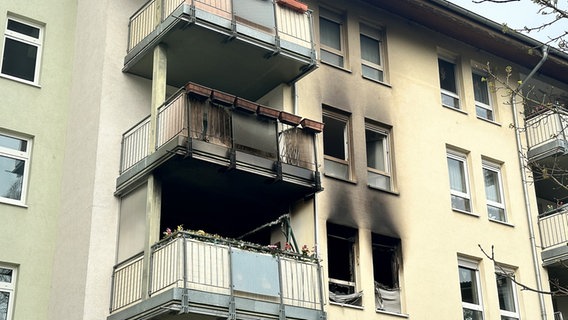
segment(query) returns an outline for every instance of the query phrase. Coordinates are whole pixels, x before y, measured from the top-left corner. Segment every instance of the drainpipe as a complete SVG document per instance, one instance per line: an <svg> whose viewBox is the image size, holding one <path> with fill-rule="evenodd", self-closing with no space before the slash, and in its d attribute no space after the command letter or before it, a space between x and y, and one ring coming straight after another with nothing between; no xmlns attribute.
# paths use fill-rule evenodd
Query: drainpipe
<svg viewBox="0 0 568 320"><path fill-rule="evenodd" d="M518 129L518 120L516 104L516 95L523 89L526 84L541 67L548 57L548 46L545 45L542 50L543 56L539 62L522 82L519 86L516 91L512 93L511 100L516 136L516 140L518 153L518 157L521 171L523 192L528 223L529 225L529 234L530 238L533 262L536 276L537 288L539 291L543 291L542 286L542 280L538 254L536 248L536 244L530 203L529 198L529 193L527 185L526 171L522 154L522 149L520 133ZM544 293L538 293L542 320L546 320L547 318L544 297Z"/></svg>

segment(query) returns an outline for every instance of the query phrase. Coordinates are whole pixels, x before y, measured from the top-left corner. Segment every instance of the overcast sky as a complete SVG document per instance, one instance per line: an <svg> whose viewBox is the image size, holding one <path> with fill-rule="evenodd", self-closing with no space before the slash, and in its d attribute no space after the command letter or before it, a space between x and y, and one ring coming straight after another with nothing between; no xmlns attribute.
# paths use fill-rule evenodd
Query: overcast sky
<svg viewBox="0 0 568 320"><path fill-rule="evenodd" d="M500 24L505 23L510 27L515 29L519 28L537 26L553 19L549 16L544 16L537 13L540 7L529 0L522 0L508 3L500 4L486 2L477 4L470 0L449 0L457 5ZM538 33L532 32L526 35L545 43L549 38L560 34L564 31L568 29L568 19L564 19ZM568 7L568 2L565 0L560 0L559 3L564 6Z"/></svg>

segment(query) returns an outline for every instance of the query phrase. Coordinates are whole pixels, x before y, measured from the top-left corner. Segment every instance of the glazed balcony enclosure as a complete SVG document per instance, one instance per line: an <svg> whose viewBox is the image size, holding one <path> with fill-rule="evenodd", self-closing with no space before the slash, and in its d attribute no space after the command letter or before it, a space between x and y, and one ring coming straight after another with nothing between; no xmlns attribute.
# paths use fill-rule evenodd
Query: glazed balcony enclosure
<svg viewBox="0 0 568 320"><path fill-rule="evenodd" d="M144 319L287 319L320 320L323 315L322 307L320 270L317 261L310 256L263 247L249 243L208 235L203 233L182 231L175 233L151 247L149 271L143 269L143 252L116 265L113 272L111 305L109 320ZM143 281L147 281L148 285L143 285ZM148 292L142 292L147 286Z"/></svg>
<svg viewBox="0 0 568 320"><path fill-rule="evenodd" d="M252 100L256 100L279 84L292 82L311 70L316 64L313 38L312 15L306 6L294 0L150 0L130 18L128 48L123 71L152 79L153 49L157 44L164 44L167 49L167 83L175 87L181 87L189 80Z"/></svg>

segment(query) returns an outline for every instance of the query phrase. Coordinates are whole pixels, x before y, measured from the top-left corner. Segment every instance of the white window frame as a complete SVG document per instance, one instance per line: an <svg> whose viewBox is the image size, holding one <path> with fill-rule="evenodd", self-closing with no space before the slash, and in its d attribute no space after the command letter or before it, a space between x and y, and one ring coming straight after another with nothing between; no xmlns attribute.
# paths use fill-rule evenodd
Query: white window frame
<svg viewBox="0 0 568 320"><path fill-rule="evenodd" d="M0 292L7 292L10 298L9 298L7 311L7 315L6 319L8 320L12 319L13 313L15 295L16 287L17 272L17 268L8 265L0 264L0 269L7 269L12 271L11 282L6 282L0 281Z"/></svg>
<svg viewBox="0 0 568 320"><path fill-rule="evenodd" d="M495 121L495 113L493 107L492 108L493 103L489 85L487 81L486 80L484 85L487 90L489 104L476 100L474 94L474 98L476 109L476 116L479 118L485 119L491 121ZM477 108L482 108L487 110L491 112L491 118L484 117L477 114ZM473 76L476 75L481 77L482 78L487 77L486 73L483 72L478 70L474 70L472 73L472 81L474 86L475 86L475 82L473 80Z"/></svg>
<svg viewBox="0 0 568 320"><path fill-rule="evenodd" d="M13 199L0 196L0 203L5 203L24 206L26 201L28 181L29 171L29 165L31 157L32 139L0 131L0 135L2 135L14 139L25 141L27 142L26 146L26 151L21 151L0 146L0 156L13 159L24 161L24 173L22 179L22 191L19 199Z"/></svg>
<svg viewBox="0 0 568 320"><path fill-rule="evenodd" d="M380 126L372 123L366 122L365 125L365 131L369 130L377 133L384 136L383 141L383 152L385 167L385 171L374 168L367 166L368 174L368 180L369 182L369 173L374 173L385 177L389 180L388 187L387 191L392 191L393 187L392 163L391 142L391 134L390 130ZM372 185L368 182L368 185L375 188L384 189L379 186ZM367 159L368 161L368 155L366 155ZM367 141L364 142L367 143Z"/></svg>
<svg viewBox="0 0 568 320"><path fill-rule="evenodd" d="M500 313L502 317L507 317L516 319L520 319L519 307L516 284L515 282L509 279L511 285L511 289L513 297L513 301L515 308L515 312L500 309ZM496 277L499 275L507 277L512 277L514 280L515 274L515 270L502 266L496 266L496 272L495 270Z"/></svg>
<svg viewBox="0 0 568 320"><path fill-rule="evenodd" d="M470 269L468 270L474 271L476 284L478 290L477 294L477 298L480 304L475 304L464 302L462 297L460 295L460 299L462 304L462 310L467 309L482 312L482 318L485 318L485 315L483 307L483 299L481 285L479 270L479 265L478 261L477 261L463 257L458 257L458 285L461 281L459 273L461 268Z"/></svg>
<svg viewBox="0 0 568 320"><path fill-rule="evenodd" d="M39 86L39 80L41 65L42 52L44 33L44 26L41 24L33 22L29 20L16 17L12 15L8 15L5 26L4 37L2 44L2 51L0 57L0 76L6 78L17 81L37 86ZM31 81L7 74L2 73L2 66L3 64L6 39L10 39L37 47L37 56L35 62L36 63L33 82ZM8 29L8 24L10 20L39 29L39 33L38 38L31 37L27 35Z"/></svg>
<svg viewBox="0 0 568 320"><path fill-rule="evenodd" d="M323 19L336 24L339 26L340 50L328 46L322 43L321 38L321 27L320 30L320 51L326 51L326 52L341 58L341 64L339 65L329 61L323 59L320 52L320 60L324 63L336 66L341 68L345 68L347 58L346 55L346 48L345 25L345 19L343 15L339 13L334 12L324 8L320 8L319 15L319 21Z"/></svg>
<svg viewBox="0 0 568 320"><path fill-rule="evenodd" d="M496 202L488 199L487 194L486 195L486 201L487 207L491 206L503 210L504 220L490 218L491 220L503 222L507 222L507 212L505 204L503 189L503 181L501 171L501 165L485 160L483 160L482 165L482 170L486 170L491 171L497 174L499 191L501 198L501 202ZM486 208L488 212L488 216L490 211ZM484 188L485 186L485 182L484 180Z"/></svg>
<svg viewBox="0 0 568 320"><path fill-rule="evenodd" d="M443 106L451 109L458 110L462 110L462 102L460 96L460 81L459 83L460 73L458 67L459 65L457 59L446 57L448 56L438 55L438 77L439 75L439 61L441 60L454 65L454 77L456 92L449 91L442 88L442 83L440 82L439 88L440 86L441 95L445 95L455 99L457 99L457 106L453 106L449 105L443 103L443 99L441 96L441 101Z"/></svg>
<svg viewBox="0 0 568 320"><path fill-rule="evenodd" d="M374 81L385 82L385 77L386 77L384 65L384 40L383 42L384 35L384 31L380 29L373 27L369 26L366 24L360 23L360 37L363 36L367 37L378 42L378 46L379 64L374 63L363 59L362 48L361 49L361 58L362 70L366 65L366 67L380 71L381 79L377 79L363 75L363 69L362 74L364 78L374 80Z"/></svg>
<svg viewBox="0 0 568 320"><path fill-rule="evenodd" d="M471 213L473 210L471 194L469 179L469 172L468 165L467 154L458 151L447 149L447 158L453 159L462 163L464 172L464 179L466 191L465 193L457 190L452 189L450 182L450 192L451 196L454 196L465 199L469 202L470 211L465 211L459 208L454 208L452 204L452 209L462 212L466 212ZM450 174L448 166L448 175Z"/></svg>
<svg viewBox="0 0 568 320"><path fill-rule="evenodd" d="M325 146L324 149L324 168L325 166L325 162L328 161L334 162L347 167L347 177L343 177L339 175L333 173L328 170L323 172L327 175L343 179L352 180L352 167L351 146L352 142L350 117L351 116L334 112L324 108L323 112L323 116L331 118L340 121L344 123L343 136L344 151L345 159L336 158L330 155L325 154ZM324 136L325 134L325 124L324 126Z"/></svg>

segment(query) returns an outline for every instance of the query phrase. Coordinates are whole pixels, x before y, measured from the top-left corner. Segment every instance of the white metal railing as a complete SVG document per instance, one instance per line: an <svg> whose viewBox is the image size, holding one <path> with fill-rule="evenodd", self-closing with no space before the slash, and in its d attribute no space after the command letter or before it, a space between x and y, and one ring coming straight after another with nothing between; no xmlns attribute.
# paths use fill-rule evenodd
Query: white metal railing
<svg viewBox="0 0 568 320"><path fill-rule="evenodd" d="M197 9L210 13L228 20L234 20L238 13L234 12L233 0L150 0L131 17L129 23L128 51L131 50L153 31L178 7L182 4L192 5ZM275 1L271 1L273 8L273 14L277 20L268 32L271 34L275 33L282 39L296 44L306 48L313 49L312 15L310 11L302 13L277 5ZM248 25L258 30L267 33L267 31L264 27L254 27L255 21L250 21L254 24Z"/></svg>
<svg viewBox="0 0 568 320"><path fill-rule="evenodd" d="M158 148L175 137L183 131L187 126L186 122L187 118L186 107L187 104L185 100L186 96L183 94L179 94L158 109L157 122L157 131L156 148Z"/></svg>
<svg viewBox="0 0 568 320"><path fill-rule="evenodd" d="M232 240L199 236L185 232L179 232L173 236L154 245L151 254L151 268L149 272L149 293L150 297L171 288L181 288L228 295L244 296L271 302L279 301L284 304L313 309L321 309L322 305L319 268L316 259L289 252L276 252L261 246ZM258 294L253 290L248 292L235 290L239 285L235 283L244 279L232 280L235 270L246 277L247 266L239 265L231 259L232 250L251 253L277 263L277 271L265 273L276 275L277 279L267 279L280 287L276 290L281 299L275 299ZM111 312L126 307L142 299L142 266L143 256L141 255L116 266L114 270L111 303ZM256 273L252 272L248 276L254 277ZM254 272L263 272L262 268Z"/></svg>
<svg viewBox="0 0 568 320"><path fill-rule="evenodd" d="M539 216L538 224L540 233L541 241L541 245L543 249L545 249L559 245L565 245L568 241L568 210L564 209L562 210L548 215L546 214Z"/></svg>
<svg viewBox="0 0 568 320"><path fill-rule="evenodd" d="M143 253L141 253L115 266L113 273L111 303L111 311L127 306L141 300L142 298L143 260Z"/></svg>
<svg viewBox="0 0 568 320"><path fill-rule="evenodd" d="M554 108L527 118L525 121L525 125L529 150L549 142L560 139L562 140L566 140L566 130L568 126L568 112L560 108Z"/></svg>
<svg viewBox="0 0 568 320"><path fill-rule="evenodd" d="M123 134L122 141L121 161L120 170L121 173L130 168L148 155L148 149L150 134L150 117L148 116L125 133Z"/></svg>

